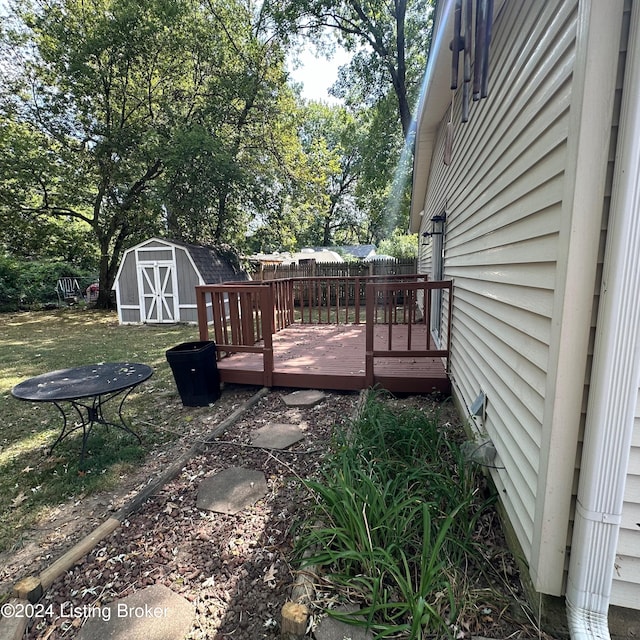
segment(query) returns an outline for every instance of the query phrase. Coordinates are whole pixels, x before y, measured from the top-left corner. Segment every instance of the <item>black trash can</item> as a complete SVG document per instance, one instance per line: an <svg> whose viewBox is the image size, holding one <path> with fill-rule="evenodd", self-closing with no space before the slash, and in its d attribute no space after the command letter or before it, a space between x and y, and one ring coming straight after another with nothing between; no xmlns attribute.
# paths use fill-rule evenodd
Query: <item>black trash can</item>
<svg viewBox="0 0 640 640"><path fill-rule="evenodd" d="M216 344L211 341L197 341L182 343L166 351L166 356L171 368L182 402L183 406L206 406L216 401L220 396L220 381L216 358Z"/></svg>

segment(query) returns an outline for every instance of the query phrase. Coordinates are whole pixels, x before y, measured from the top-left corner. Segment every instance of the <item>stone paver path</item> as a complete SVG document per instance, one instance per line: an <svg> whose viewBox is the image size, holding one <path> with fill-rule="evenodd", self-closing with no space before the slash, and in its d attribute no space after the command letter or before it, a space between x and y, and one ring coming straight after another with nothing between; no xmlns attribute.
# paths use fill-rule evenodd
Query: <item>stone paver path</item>
<svg viewBox="0 0 640 640"><path fill-rule="evenodd" d="M86 615L86 621L78 637L82 640L177 640L185 637L191 629L194 618L194 609L191 603L162 585L153 585ZM203 480L198 488L197 501L198 508L232 515L248 507L267 494L267 483L262 471L247 468L231 467ZM299 426L291 424L271 424L257 430L251 442L252 446L270 449L285 449L304 438L304 433ZM329 640L349 638L356 640L368 640L373 637L354 627L326 618L315 631L315 638L319 640ZM314 407L326 397L322 391L300 390L282 397L286 407Z"/></svg>
<svg viewBox="0 0 640 640"><path fill-rule="evenodd" d="M192 627L195 616L194 606L184 598L162 585L157 584L138 591L131 595L101 607L97 607L87 612L86 621L77 637L80 640L178 640L185 637Z"/></svg>
<svg viewBox="0 0 640 640"><path fill-rule="evenodd" d="M312 407L321 402L326 396L322 391L316 390L308 390L299 390L282 397L284 404L289 407Z"/></svg>
<svg viewBox="0 0 640 640"><path fill-rule="evenodd" d="M271 424L257 430L255 436L251 442L252 446L270 449L286 449L304 438L304 433L299 426L291 424Z"/></svg>
<svg viewBox="0 0 640 640"><path fill-rule="evenodd" d="M314 631L314 636L315 640L373 640L374 637L372 633L361 627L350 625L325 615L320 621ZM340 607L335 611L347 613L355 611L354 609L349 609Z"/></svg>
<svg viewBox="0 0 640 640"><path fill-rule="evenodd" d="M199 487L196 504L199 509L213 511L233 515L252 505L267 493L267 484L263 472L255 470L237 467L232 467L223 470L217 474L202 481Z"/></svg>

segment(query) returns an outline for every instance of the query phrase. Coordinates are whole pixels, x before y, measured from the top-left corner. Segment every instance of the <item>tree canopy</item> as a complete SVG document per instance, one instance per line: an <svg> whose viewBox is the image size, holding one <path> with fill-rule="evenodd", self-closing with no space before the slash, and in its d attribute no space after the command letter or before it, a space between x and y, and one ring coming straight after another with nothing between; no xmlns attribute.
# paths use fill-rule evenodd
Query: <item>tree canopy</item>
<svg viewBox="0 0 640 640"><path fill-rule="evenodd" d="M418 96L425 67L431 30L432 10L432 0L367 0L285 0L277 13L288 29L321 37L326 28L337 33L338 40L347 50L354 53L354 59L345 72L335 94L347 99L347 103L362 105L376 103L390 93L395 96L397 112L404 139L409 136L413 115L413 108Z"/></svg>
<svg viewBox="0 0 640 640"><path fill-rule="evenodd" d="M18 28L6 34L5 42L22 51L21 73L3 74L0 123L0 207L5 217L23 217L28 225L37 219L60 218L82 222L93 233L99 253L101 302L106 307L119 260L128 242L168 227L194 239L231 240L243 231L242 218L247 202L260 200L261 192L272 190L254 169L277 151L281 160L294 136L280 113L290 94L283 69L284 54L277 40L262 29L262 14L254 14L251 4L233 0L202 5L190 0L151 0L142 4L134 0L51 0L47 2L20 0L15 3Z"/></svg>
<svg viewBox="0 0 640 640"><path fill-rule="evenodd" d="M293 250L303 246L379 242L396 227L405 228L408 199L412 112L422 78L429 35L430 2L335 0L274 0L259 4L246 0L12 0L11 18L0 26L0 251L13 257L59 259L99 270L100 306L110 306L110 290L124 249L154 234L205 244L229 244L239 250ZM330 28L354 57L342 70L332 92L343 100L341 105L306 104L289 85L285 53L301 34L320 42L322 30Z"/></svg>

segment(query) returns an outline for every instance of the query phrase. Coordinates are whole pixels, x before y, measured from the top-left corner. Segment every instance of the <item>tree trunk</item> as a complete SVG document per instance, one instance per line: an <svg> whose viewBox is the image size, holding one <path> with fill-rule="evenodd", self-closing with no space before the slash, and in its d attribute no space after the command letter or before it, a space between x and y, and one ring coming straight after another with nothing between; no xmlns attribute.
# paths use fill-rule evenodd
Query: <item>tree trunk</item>
<svg viewBox="0 0 640 640"><path fill-rule="evenodd" d="M116 235L111 253L109 252L110 240L106 238L100 238L99 243L101 251L101 255L99 263L99 292L95 307L102 309L114 309L116 305L114 296L112 291L116 276L120 259L124 252L124 244L128 235L122 230Z"/></svg>
<svg viewBox="0 0 640 640"><path fill-rule="evenodd" d="M101 247L101 255L99 265L99 290L98 297L96 301L96 307L100 309L111 309L112 307L111 289L113 285L113 278L110 282L109 273L109 257L107 251Z"/></svg>

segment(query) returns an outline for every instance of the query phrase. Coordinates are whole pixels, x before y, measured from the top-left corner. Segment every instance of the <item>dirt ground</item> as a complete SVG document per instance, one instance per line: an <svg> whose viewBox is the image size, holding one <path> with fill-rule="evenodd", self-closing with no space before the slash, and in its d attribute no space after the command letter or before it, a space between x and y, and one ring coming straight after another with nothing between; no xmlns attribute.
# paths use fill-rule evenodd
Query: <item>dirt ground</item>
<svg viewBox="0 0 640 640"><path fill-rule="evenodd" d="M315 475L329 446L334 425L342 424L355 414L359 399L358 393L326 393L326 399L311 409L286 408L281 398L292 390L272 390L201 453L190 459L175 478L169 481L78 564L58 579L40 601L54 613L35 620L27 635L28 640L76 637L82 619L57 615L63 605L77 607L104 605L152 584L163 584L192 602L197 615L189 639L255 638L279 638L280 611L291 592L297 574L291 564L295 525L305 514L297 479ZM147 462L123 481L119 491L95 495L53 508L41 525L29 534L22 547L0 557L0 593L4 593L19 577L36 574L124 505L154 478L256 392L257 388L228 387L214 406L195 410L188 431L169 450L152 452ZM505 549L496 516L487 515L481 533L495 549L509 576L506 598L512 603L501 610L486 606L459 634L460 639L473 635L489 637L540 637L536 628L525 619L516 566ZM252 507L234 516L200 511L196 506L197 488L202 479L230 466L263 470L269 493ZM286 451L273 452L248 446L254 430L273 422L299 424L306 437ZM443 409L425 396L411 396L397 402L416 405L429 414ZM316 614L331 598L325 594Z"/></svg>

